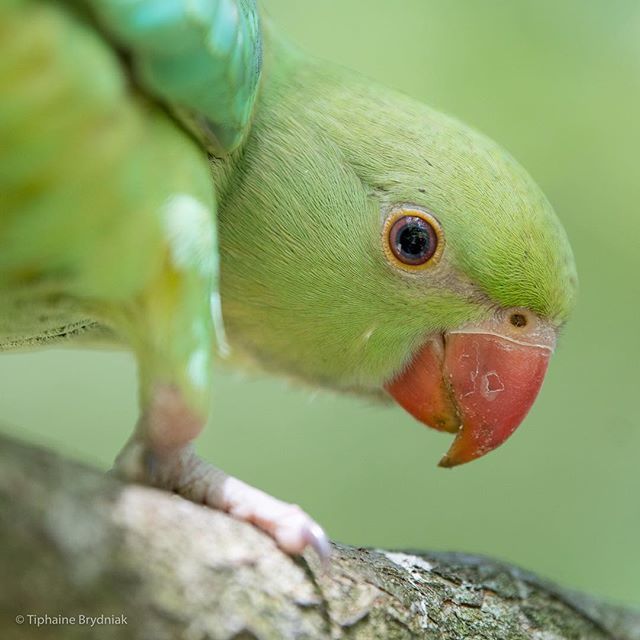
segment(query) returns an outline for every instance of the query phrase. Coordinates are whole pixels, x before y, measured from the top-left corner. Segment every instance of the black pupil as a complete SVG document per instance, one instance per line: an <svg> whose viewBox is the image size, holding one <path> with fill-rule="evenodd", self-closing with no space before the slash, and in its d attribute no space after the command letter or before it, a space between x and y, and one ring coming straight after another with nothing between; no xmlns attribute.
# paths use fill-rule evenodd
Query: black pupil
<svg viewBox="0 0 640 640"><path fill-rule="evenodd" d="M425 227L424 223L413 222L406 225L401 231L397 239L398 244L402 254L410 258L416 259L421 257L428 253L430 247L431 239L429 232Z"/></svg>

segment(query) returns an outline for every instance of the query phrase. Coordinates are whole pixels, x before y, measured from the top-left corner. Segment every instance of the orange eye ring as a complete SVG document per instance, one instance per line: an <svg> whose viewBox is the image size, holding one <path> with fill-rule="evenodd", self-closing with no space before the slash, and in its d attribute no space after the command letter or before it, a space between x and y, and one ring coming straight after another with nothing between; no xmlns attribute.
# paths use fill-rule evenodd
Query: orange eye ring
<svg viewBox="0 0 640 640"><path fill-rule="evenodd" d="M422 271L437 264L444 250L444 236L442 228L438 220L432 215L418 208L403 206L392 210L384 223L383 232L383 248L388 261L392 266L397 267L409 272Z"/></svg>

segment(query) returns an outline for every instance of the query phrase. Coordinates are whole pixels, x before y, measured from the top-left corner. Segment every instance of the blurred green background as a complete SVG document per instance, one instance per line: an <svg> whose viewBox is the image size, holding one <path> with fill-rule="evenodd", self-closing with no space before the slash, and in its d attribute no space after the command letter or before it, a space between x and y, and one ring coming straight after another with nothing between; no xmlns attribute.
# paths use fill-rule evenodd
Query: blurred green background
<svg viewBox="0 0 640 640"><path fill-rule="evenodd" d="M640 161L640 4L635 0L517 0L404 0L395 2L267 0L264 4L275 22L308 51L353 68L458 117L493 137L511 151L541 184L564 221L576 253L581 281L580 305L561 342L539 401L520 431L496 453L463 468L445 472L434 466L451 439L426 429L395 408L382 408L354 399L293 389L276 379L246 379L235 373L217 375L214 422L199 440L199 452L227 470L280 497L300 503L325 526L331 536L349 544L455 550L488 554L525 566L564 584L621 601L640 603L640 343L637 320L640 309ZM25 355L5 355L0 358L0 419L6 430L107 468L136 421L134 364L127 354L59 350Z"/></svg>

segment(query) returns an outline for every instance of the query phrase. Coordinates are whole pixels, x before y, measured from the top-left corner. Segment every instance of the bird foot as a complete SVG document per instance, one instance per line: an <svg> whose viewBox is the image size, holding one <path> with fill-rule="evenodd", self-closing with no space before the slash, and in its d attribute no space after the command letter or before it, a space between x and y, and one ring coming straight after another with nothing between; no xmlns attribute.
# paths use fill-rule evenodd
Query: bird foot
<svg viewBox="0 0 640 640"><path fill-rule="evenodd" d="M301 554L307 546L312 547L322 561L326 562L330 555L330 544L322 528L305 512L297 505L284 502L233 477L226 477L222 487L222 508L236 518L253 523L272 537L281 549L290 554Z"/></svg>
<svg viewBox="0 0 640 640"><path fill-rule="evenodd" d="M330 554L330 543L322 528L297 505L286 503L225 473L196 456L191 447L186 447L170 455L156 456L138 440L134 438L125 448L116 461L114 473L127 480L139 482L172 491L194 502L225 511L236 518L253 524L271 536L282 550L293 555L301 554L307 547L311 547L324 564L328 561Z"/></svg>

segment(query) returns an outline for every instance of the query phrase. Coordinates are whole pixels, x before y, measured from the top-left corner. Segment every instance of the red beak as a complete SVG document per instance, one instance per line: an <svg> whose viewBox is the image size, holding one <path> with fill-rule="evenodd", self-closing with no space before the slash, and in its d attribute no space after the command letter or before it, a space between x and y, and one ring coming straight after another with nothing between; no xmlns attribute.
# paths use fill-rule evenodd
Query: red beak
<svg viewBox="0 0 640 640"><path fill-rule="evenodd" d="M406 369L385 387L395 400L418 420L433 428L458 433L453 444L439 464L444 467L452 467L480 457L498 447L512 434L526 416L540 390L555 343L555 330L527 310L508 310L498 318L477 325L473 325L432 338L421 348Z"/></svg>

